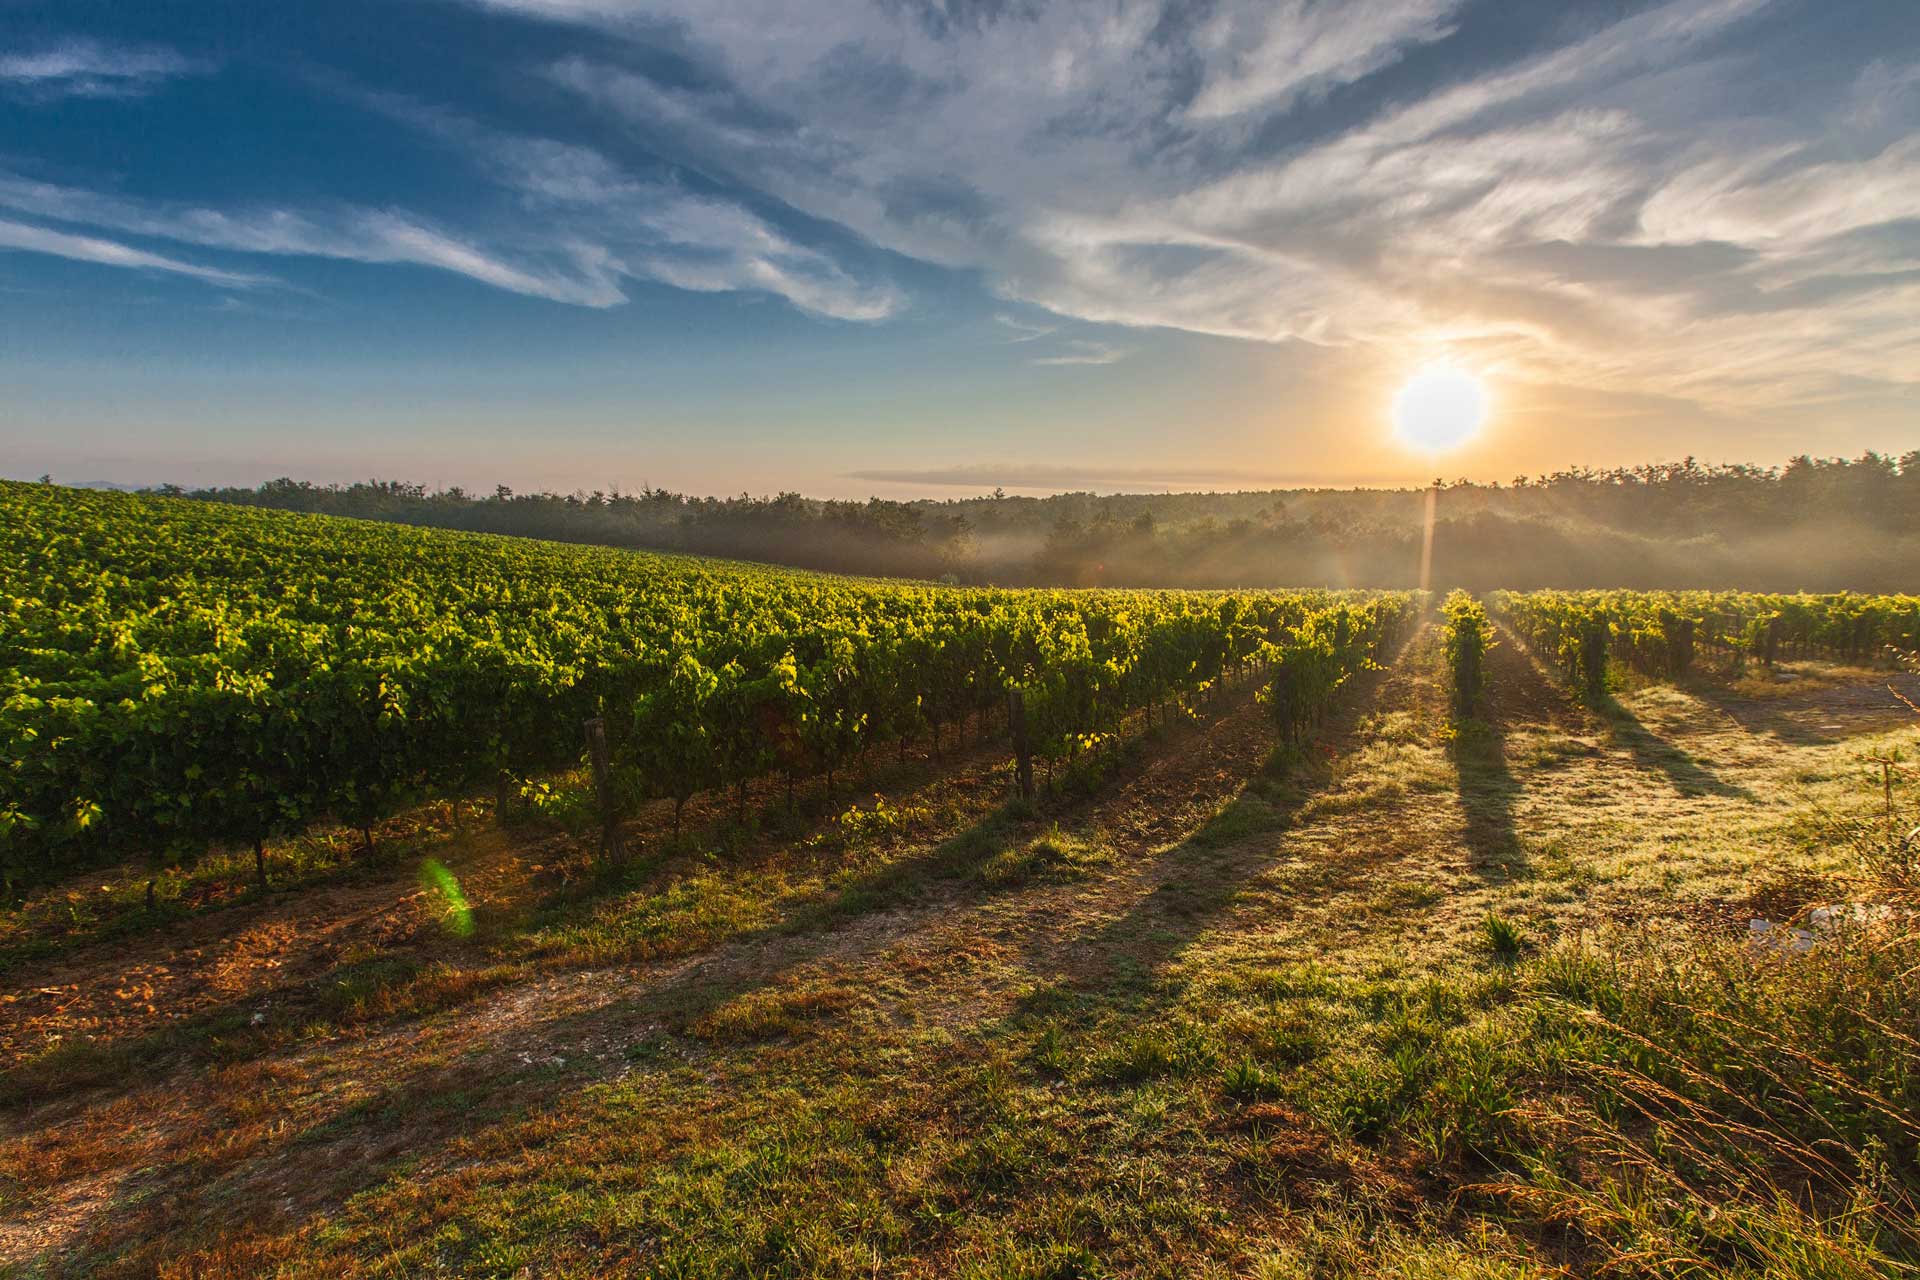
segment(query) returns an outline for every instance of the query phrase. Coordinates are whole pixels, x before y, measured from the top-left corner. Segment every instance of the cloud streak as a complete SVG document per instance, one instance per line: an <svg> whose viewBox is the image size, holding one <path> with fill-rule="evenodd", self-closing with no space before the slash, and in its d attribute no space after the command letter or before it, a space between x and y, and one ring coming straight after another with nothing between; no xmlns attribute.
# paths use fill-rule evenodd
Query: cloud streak
<svg viewBox="0 0 1920 1280"><path fill-rule="evenodd" d="M1007 365L1100 366L1147 346L1086 325L1172 330L1359 353L1342 368L1446 355L1516 383L1651 397L1711 414L1908 396L1920 381L1920 61L1910 53L1911 5L1867 0L1860 31L1818 23L1810 0L1635 0L1611 6L1505 6L1486 0L1106 0L1096 5L1038 0L469 0L496 78L484 89L445 78L428 101L394 58L360 74L395 79L374 89L329 69L300 82L363 126L370 110L396 157L430 156L431 180L358 174L351 201L232 183L221 197L193 193L191 166L72 177L84 162L51 152L32 170L60 183L0 173L4 247L247 288L297 257L419 268L565 306L617 308L652 286L780 301L816 319L875 325L910 310L908 287L992 294ZM0 52L0 92L16 98L137 97L214 67L173 49L76 37ZM540 40L492 39L525 22L544 25Z"/></svg>
<svg viewBox="0 0 1920 1280"><path fill-rule="evenodd" d="M736 201L691 194L674 183L635 181L599 150L553 139L486 129L454 113L393 96L362 94L362 102L460 151L511 198L490 235L460 231L408 209L343 205L294 209L265 203L230 209L122 196L0 172L0 209L85 229L65 232L15 224L4 247L121 266L174 272L218 284L255 284L264 276L200 266L104 239L102 233L166 241L230 253L414 266L450 273L499 289L556 303L602 309L625 304L632 281L652 281L691 291L769 293L819 318L874 322L897 314L905 300L892 285L856 279L825 253L800 243ZM146 54L112 60L92 45L85 56L15 59L15 73L57 83L117 65L127 78L189 66L177 57Z"/></svg>
<svg viewBox="0 0 1920 1280"><path fill-rule="evenodd" d="M1035 341L1049 336L1057 332L1059 326L1036 324L1002 313L994 316L995 322L1009 329L1013 334L1005 340L1011 343L1023 343Z"/></svg>
<svg viewBox="0 0 1920 1280"><path fill-rule="evenodd" d="M1124 350L1098 341L1075 339L1064 344L1066 349L1056 354L1034 357L1029 363L1040 366L1105 365L1114 363L1124 358L1126 354Z"/></svg>
<svg viewBox="0 0 1920 1280"><path fill-rule="evenodd" d="M691 193L675 183L634 179L603 152L584 145L486 128L457 113L390 95L364 95L371 106L451 146L476 164L549 230L557 229L575 244L591 244L606 276L651 280L698 292L763 292L778 296L802 311L826 318L860 322L879 321L897 313L905 299L888 284L858 281L823 252L800 243L737 201Z"/></svg>
<svg viewBox="0 0 1920 1280"><path fill-rule="evenodd" d="M235 253L416 266L449 272L502 290L569 305L606 309L629 301L625 282L643 278L694 291L753 291L777 294L805 312L850 321L884 320L902 305L897 291L854 281L824 256L796 245L738 207L660 189L625 191L617 202L594 201L590 217L546 221L542 246L518 251L483 245L404 211L346 207L322 213L266 207L234 211L134 200L0 174L0 208L110 231ZM30 236L22 230L7 247L118 265L175 271L216 283L259 282L258 275L199 267L123 247L118 252L98 237L51 232Z"/></svg>
<svg viewBox="0 0 1920 1280"><path fill-rule="evenodd" d="M40 253L94 264L188 276L211 284L243 288L268 283L267 277L221 270L152 253L99 237L76 235L0 218L0 249Z"/></svg>
<svg viewBox="0 0 1920 1280"><path fill-rule="evenodd" d="M73 39L32 50L0 54L0 84L36 97L130 98L149 94L169 80L207 72L208 66L168 48L111 45L88 39Z"/></svg>
<svg viewBox="0 0 1920 1280"><path fill-rule="evenodd" d="M1360 0L1344 6L1316 5L1290 0L1281 4L1220 7L1195 31L1193 47L1207 57L1211 74L1186 110L1186 119L1206 122L1255 110L1282 110L1301 98L1355 80L1396 61L1410 45L1431 43L1453 33L1450 17L1459 6L1457 0Z"/></svg>
<svg viewBox="0 0 1920 1280"><path fill-rule="evenodd" d="M574 245L561 253L566 265L516 264L410 215L394 211L345 208L321 215L269 207L229 212L200 207L129 199L0 173L0 208L124 234L249 255L321 258L377 264L407 264L451 272L495 287L553 301L595 307L611 306L625 300L608 269L588 248ZM254 279L242 273L193 271L209 281ZM129 260L116 265L150 266L154 263ZM58 242L88 239L63 234ZM14 247L33 249L37 246L22 242Z"/></svg>

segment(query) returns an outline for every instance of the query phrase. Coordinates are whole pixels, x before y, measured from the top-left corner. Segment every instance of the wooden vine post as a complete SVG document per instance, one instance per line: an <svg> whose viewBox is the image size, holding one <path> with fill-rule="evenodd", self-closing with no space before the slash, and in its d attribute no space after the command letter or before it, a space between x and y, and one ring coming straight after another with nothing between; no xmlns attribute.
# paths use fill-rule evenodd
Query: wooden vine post
<svg viewBox="0 0 1920 1280"><path fill-rule="evenodd" d="M592 769L602 825L602 854L608 861L617 865L624 862L626 854L610 770L604 718L596 717L585 721L583 726Z"/></svg>
<svg viewBox="0 0 1920 1280"><path fill-rule="evenodd" d="M1033 770L1023 693L1018 688L1008 692L1008 712L1010 733L1016 760L1016 774L1020 797L1029 802L1034 798Z"/></svg>

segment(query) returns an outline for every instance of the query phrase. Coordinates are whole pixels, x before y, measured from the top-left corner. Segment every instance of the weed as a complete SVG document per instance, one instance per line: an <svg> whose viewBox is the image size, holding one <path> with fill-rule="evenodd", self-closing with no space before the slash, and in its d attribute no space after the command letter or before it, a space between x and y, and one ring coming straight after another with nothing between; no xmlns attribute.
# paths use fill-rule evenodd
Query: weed
<svg viewBox="0 0 1920 1280"><path fill-rule="evenodd" d="M1168 1026L1151 1026L1126 1033L1094 1062L1094 1077L1106 1083L1134 1083L1163 1078L1186 1078L1212 1071L1218 1066L1219 1051L1212 1038L1204 1029L1193 1023L1183 1022Z"/></svg>

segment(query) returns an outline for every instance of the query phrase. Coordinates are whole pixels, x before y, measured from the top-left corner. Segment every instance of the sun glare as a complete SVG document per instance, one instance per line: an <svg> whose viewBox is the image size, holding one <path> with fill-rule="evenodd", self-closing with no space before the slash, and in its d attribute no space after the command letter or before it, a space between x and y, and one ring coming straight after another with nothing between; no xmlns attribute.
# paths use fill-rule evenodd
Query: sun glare
<svg viewBox="0 0 1920 1280"><path fill-rule="evenodd" d="M1457 447L1472 439L1482 427L1486 412L1486 395L1481 382L1471 374L1450 365L1434 365L1421 370L1402 387L1394 400L1393 415L1396 436L1405 446L1434 455Z"/></svg>

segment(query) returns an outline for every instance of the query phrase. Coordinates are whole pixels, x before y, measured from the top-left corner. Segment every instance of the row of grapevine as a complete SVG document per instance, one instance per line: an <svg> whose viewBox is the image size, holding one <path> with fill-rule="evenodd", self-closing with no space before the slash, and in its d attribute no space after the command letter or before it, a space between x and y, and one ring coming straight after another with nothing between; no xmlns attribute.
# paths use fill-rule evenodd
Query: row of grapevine
<svg viewBox="0 0 1920 1280"><path fill-rule="evenodd" d="M1494 644L1492 626L1484 606L1470 594L1461 589L1450 593L1443 605L1445 654L1453 688L1453 700L1456 714L1469 718L1479 709L1486 683L1485 663L1487 654Z"/></svg>
<svg viewBox="0 0 1920 1280"><path fill-rule="evenodd" d="M0 815L0 877L12 888L97 861L139 854L185 860L209 846L254 844L325 818L361 827L426 796L463 794L577 763L584 719L599 717L625 794L675 801L771 775L833 778L881 746L940 736L1023 692L1035 752L1056 759L1112 732L1129 712L1185 697L1236 671L1272 671L1283 730L1311 722L1343 675L1371 656L1410 610L1410 597L1285 593L995 591L856 581L765 568L39 486L0 484L0 734L8 748Z"/></svg>
<svg viewBox="0 0 1920 1280"><path fill-rule="evenodd" d="M1496 612L1539 651L1558 661L1576 687L1594 698L1604 693L1609 658L1659 680L1687 675L1703 651L1717 656L1723 667L1738 672L1752 659L1771 667L1776 661L1812 657L1855 662L1879 661L1888 651L1909 649L1920 643L1920 595L1794 595L1710 591L1649 592L1607 591L1496 592L1491 599Z"/></svg>
<svg viewBox="0 0 1920 1280"><path fill-rule="evenodd" d="M1571 685L1592 701L1604 696L1607 686L1607 661L1613 626L1605 609L1586 597L1594 593L1543 591L1523 594L1496 592L1491 598L1494 612L1535 650L1558 665Z"/></svg>
<svg viewBox="0 0 1920 1280"><path fill-rule="evenodd" d="M1310 611L1282 642L1262 647L1261 660L1269 680L1261 692L1282 742L1296 747L1321 725L1337 691L1357 672L1379 664L1396 646L1415 616L1420 597L1412 593L1387 593L1362 602L1350 602Z"/></svg>

